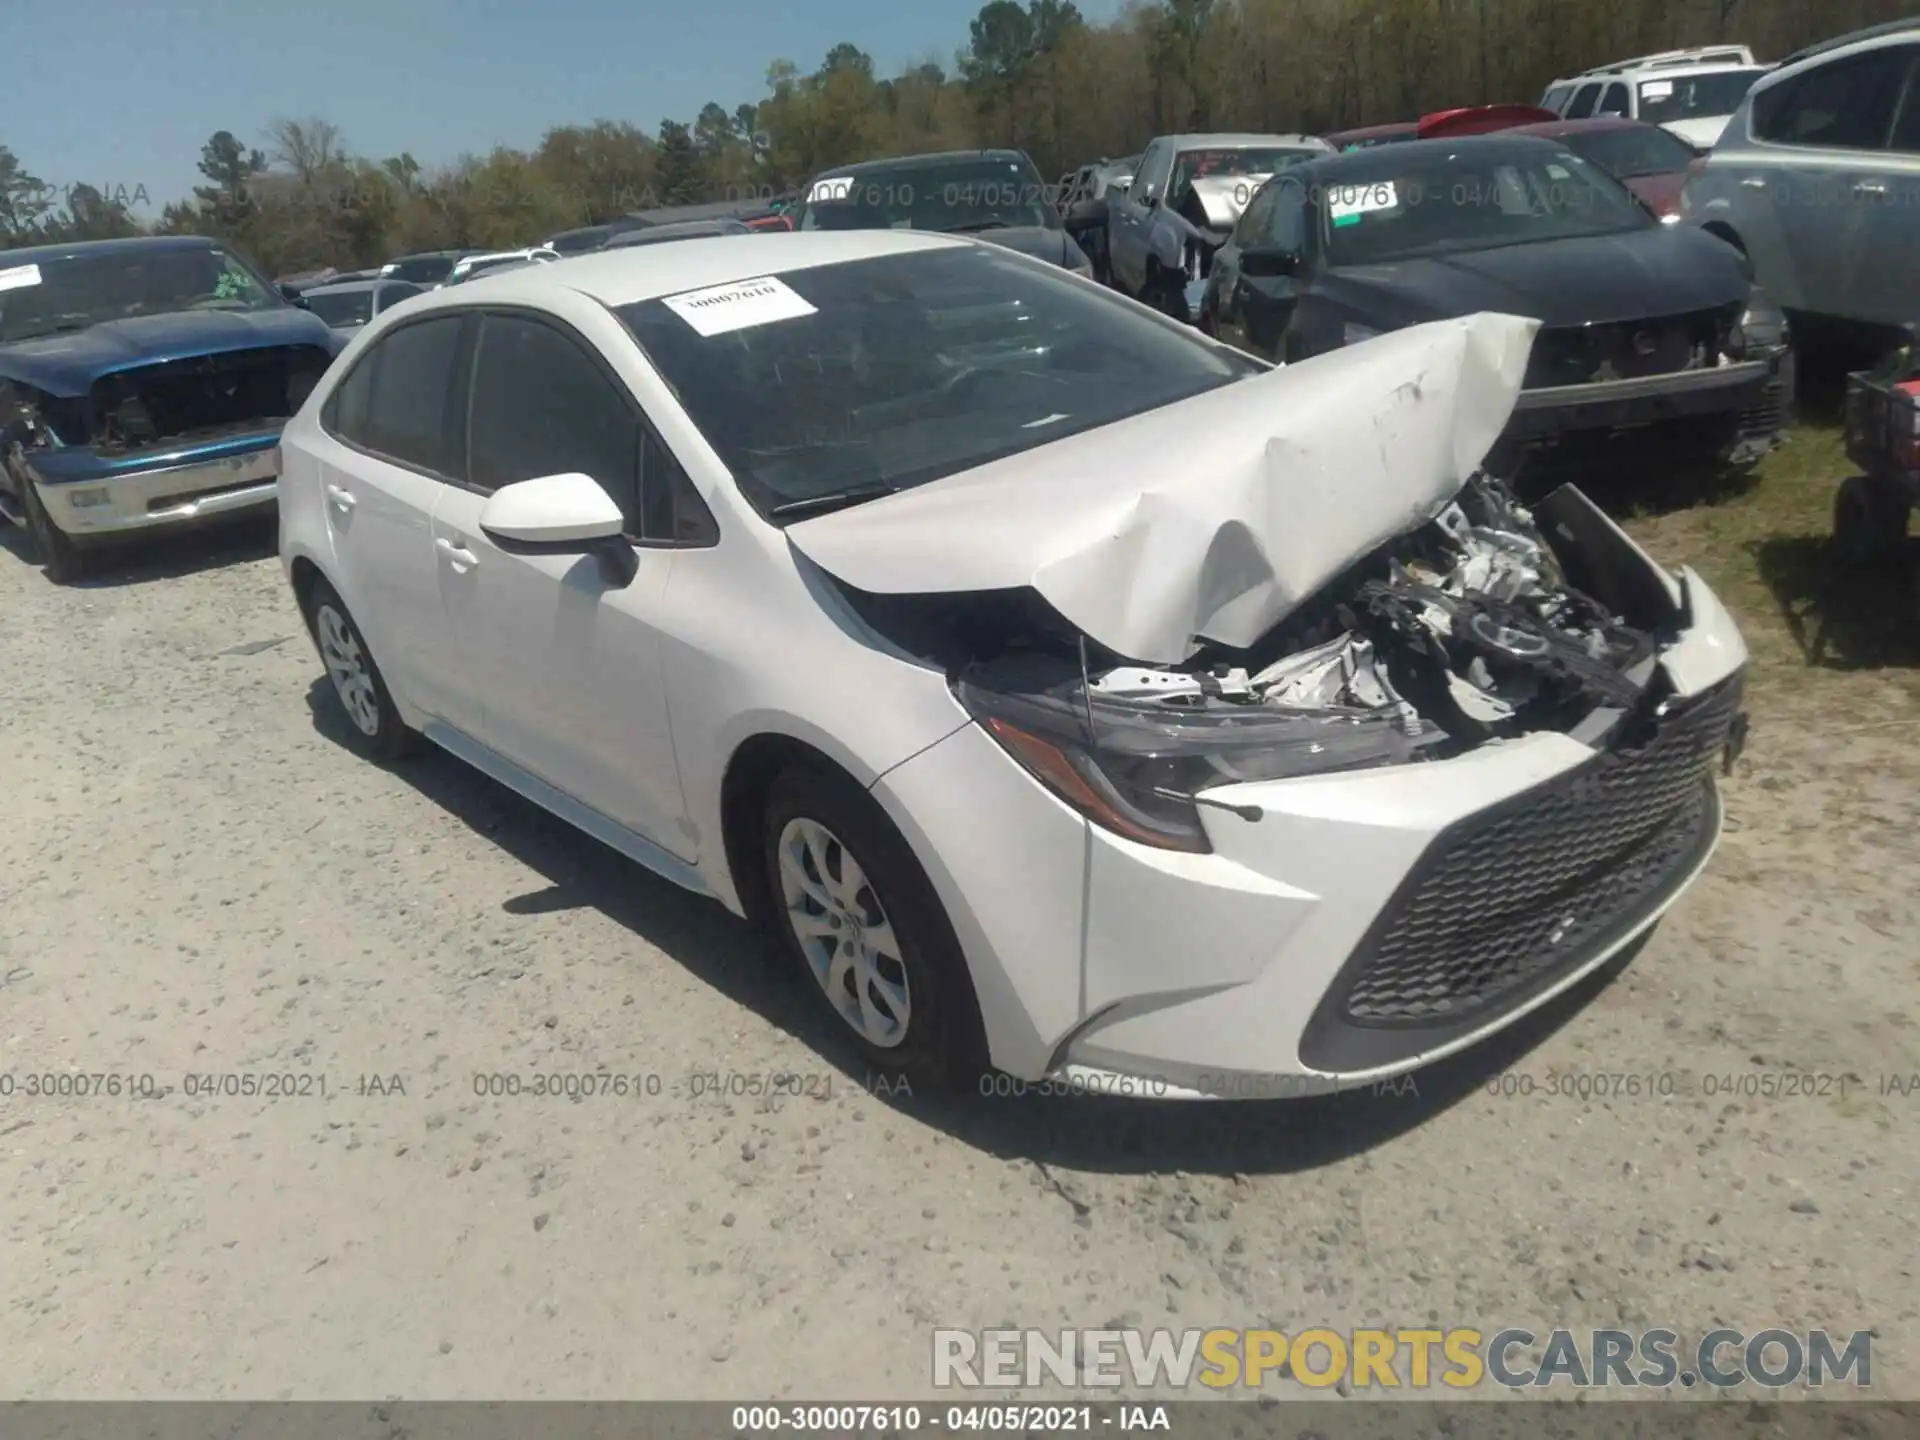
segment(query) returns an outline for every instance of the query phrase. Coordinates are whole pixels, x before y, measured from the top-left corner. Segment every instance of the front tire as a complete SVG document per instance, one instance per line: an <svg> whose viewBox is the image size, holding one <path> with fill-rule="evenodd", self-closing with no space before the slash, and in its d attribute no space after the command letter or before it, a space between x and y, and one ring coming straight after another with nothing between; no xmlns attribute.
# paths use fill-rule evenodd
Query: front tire
<svg viewBox="0 0 1920 1440"><path fill-rule="evenodd" d="M59 584L70 584L84 577L88 556L80 545L51 521L31 479L19 475L16 470L15 475L21 497L27 529L33 541L37 555L49 580Z"/></svg>
<svg viewBox="0 0 1920 1440"><path fill-rule="evenodd" d="M315 579L303 604L308 627L328 673L334 695L348 724L351 746L366 758L381 762L397 760L415 749L420 736L404 724L366 642L336 591L325 580Z"/></svg>
<svg viewBox="0 0 1920 1440"><path fill-rule="evenodd" d="M902 837L873 799L846 778L798 766L780 773L769 788L763 821L762 843L772 922L779 944L818 992L841 1029L875 1068L936 1089L963 1083L983 1058L978 1010L963 956L937 895Z"/></svg>

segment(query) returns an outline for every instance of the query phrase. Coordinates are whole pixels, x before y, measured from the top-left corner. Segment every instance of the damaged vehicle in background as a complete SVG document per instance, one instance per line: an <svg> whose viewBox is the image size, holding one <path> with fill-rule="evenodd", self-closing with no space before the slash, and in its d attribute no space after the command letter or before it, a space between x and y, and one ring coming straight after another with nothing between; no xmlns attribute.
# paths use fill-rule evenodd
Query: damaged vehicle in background
<svg viewBox="0 0 1920 1440"><path fill-rule="evenodd" d="M1157 137L1146 149L1128 185L1107 190L1106 279L1113 287L1183 322L1197 313L1215 252L1224 244L1250 198L1272 174L1331 152L1333 148L1323 139L1298 135L1190 134Z"/></svg>
<svg viewBox="0 0 1920 1440"><path fill-rule="evenodd" d="M77 579L95 547L113 538L263 510L274 503L280 427L299 407L346 341L317 316L290 302L251 264L223 245L200 237L172 236L86 242L16 250L0 255L0 516L27 529L50 579Z"/></svg>
<svg viewBox="0 0 1920 1440"><path fill-rule="evenodd" d="M1279 370L1030 257L941 235L816 232L596 255L426 297L372 323L287 430L281 556L358 747L386 759L424 736L669 879L766 925L840 1031L875 1067L974 1086L986 1061L1018 1077L1149 1096L1292 1094L1395 1074L1476 1041L1560 992L1646 931L1706 862L1721 824L1714 768L1738 737L1743 640L1693 572L1668 573L1570 487L1528 512L1479 469L1518 397L1536 322L1493 314L1430 324Z"/></svg>
<svg viewBox="0 0 1920 1440"><path fill-rule="evenodd" d="M1421 322L1493 309L1541 321L1513 418L1493 463L1503 477L1615 466L1637 450L1662 461L1687 456L1754 464L1775 445L1790 419L1794 365L1785 318L1758 286L1746 257L1712 236L1660 221L1603 168L1551 140L1501 135L1418 141L1319 159L1276 178L1254 200L1215 263L1198 322L1224 341L1272 360L1291 363Z"/></svg>
<svg viewBox="0 0 1920 1440"><path fill-rule="evenodd" d="M962 235L1027 254L1090 278L1092 262L1065 227L1053 193L1024 151L980 150L925 154L840 167L811 181L795 228L800 231L894 230L909 229Z"/></svg>

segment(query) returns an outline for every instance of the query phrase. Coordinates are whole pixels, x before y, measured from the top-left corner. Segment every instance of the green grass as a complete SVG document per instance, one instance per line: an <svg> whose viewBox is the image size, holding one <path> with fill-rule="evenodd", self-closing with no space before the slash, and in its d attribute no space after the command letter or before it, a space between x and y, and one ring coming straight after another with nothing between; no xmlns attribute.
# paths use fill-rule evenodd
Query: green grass
<svg viewBox="0 0 1920 1440"><path fill-rule="evenodd" d="M1749 684L1756 708L1815 717L1816 711L1866 724L1913 718L1912 705L1920 693L1920 613L1911 558L1869 570L1847 572L1837 565L1830 539L1834 495L1853 468L1845 456L1840 428L1828 413L1814 412L1747 478L1636 475L1610 493L1597 486L1595 494L1662 563L1692 565L1738 620L1753 657Z"/></svg>

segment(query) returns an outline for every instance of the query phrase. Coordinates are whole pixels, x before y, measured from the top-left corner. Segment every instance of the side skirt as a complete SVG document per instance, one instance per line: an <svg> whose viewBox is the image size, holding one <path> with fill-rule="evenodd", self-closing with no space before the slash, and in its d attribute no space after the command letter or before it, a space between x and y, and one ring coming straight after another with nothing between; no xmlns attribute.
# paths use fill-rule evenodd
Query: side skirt
<svg viewBox="0 0 1920 1440"><path fill-rule="evenodd" d="M427 722L422 731L425 737L452 755L651 872L695 894L715 898L699 870L658 845L539 778L446 723L436 720Z"/></svg>

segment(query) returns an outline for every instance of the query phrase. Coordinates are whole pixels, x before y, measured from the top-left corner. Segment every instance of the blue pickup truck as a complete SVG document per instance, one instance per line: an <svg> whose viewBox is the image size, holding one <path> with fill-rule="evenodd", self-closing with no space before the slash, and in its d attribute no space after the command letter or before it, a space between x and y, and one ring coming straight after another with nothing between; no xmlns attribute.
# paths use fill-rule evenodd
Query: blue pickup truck
<svg viewBox="0 0 1920 1440"><path fill-rule="evenodd" d="M61 583L80 577L94 549L112 537L179 527L272 507L276 496L279 433L347 341L317 316L291 302L248 261L216 240L167 235L0 251L0 517L27 528L50 578Z"/></svg>

